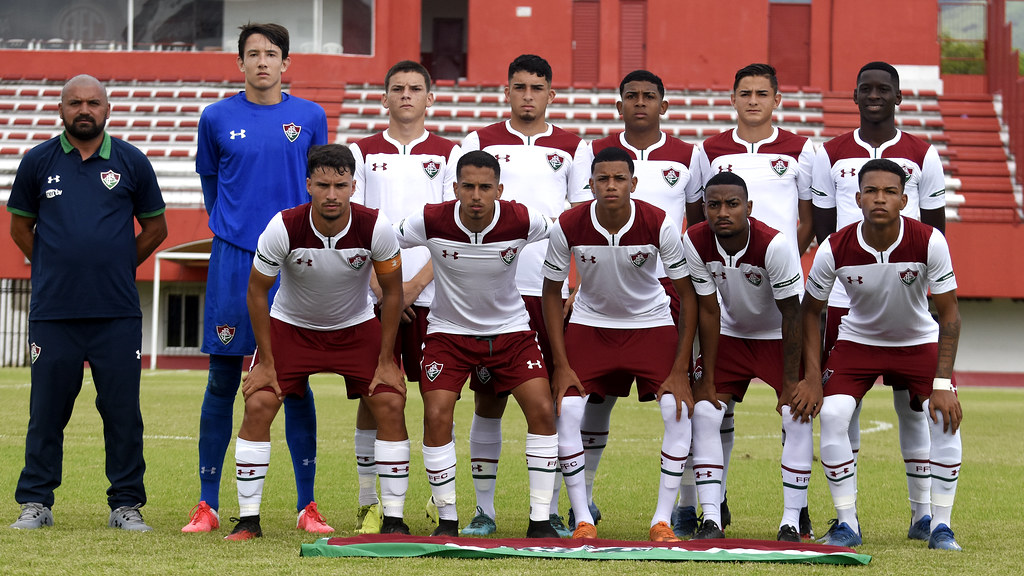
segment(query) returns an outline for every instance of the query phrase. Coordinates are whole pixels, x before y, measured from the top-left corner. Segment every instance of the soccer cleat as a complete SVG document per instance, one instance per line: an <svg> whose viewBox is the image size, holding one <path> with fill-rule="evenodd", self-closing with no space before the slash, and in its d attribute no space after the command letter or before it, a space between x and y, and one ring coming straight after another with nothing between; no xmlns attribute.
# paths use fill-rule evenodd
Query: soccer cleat
<svg viewBox="0 0 1024 576"><path fill-rule="evenodd" d="M679 542L682 540L677 537L671 527L666 522L662 521L650 527L649 540L653 542Z"/></svg>
<svg viewBox="0 0 1024 576"><path fill-rule="evenodd" d="M439 519L437 528L431 533L431 537L459 537L458 520L453 520Z"/></svg>
<svg viewBox="0 0 1024 576"><path fill-rule="evenodd" d="M929 541L931 533L930 525L931 523L931 515L926 515L914 523L912 523L908 531L908 538L916 540Z"/></svg>
<svg viewBox="0 0 1024 576"><path fill-rule="evenodd" d="M535 521L531 519L529 522L526 534L526 538L561 538L560 534L554 528L550 520Z"/></svg>
<svg viewBox="0 0 1024 576"><path fill-rule="evenodd" d="M478 506L476 509L477 514L466 527L462 528L461 533L464 536L484 536L492 534L496 531L496 526L495 521L484 513L482 509Z"/></svg>
<svg viewBox="0 0 1024 576"><path fill-rule="evenodd" d="M814 533L809 515L808 507L803 507L800 512L799 519L799 534L802 539L809 540L814 540Z"/></svg>
<svg viewBox="0 0 1024 576"><path fill-rule="evenodd" d="M552 527L556 532L560 538L570 538L573 532L565 525L561 516L557 514L550 514L549 520Z"/></svg>
<svg viewBox="0 0 1024 576"><path fill-rule="evenodd" d="M355 532L361 534L376 534L381 532L382 518L382 512L380 504L375 504L361 506L357 512L357 522Z"/></svg>
<svg viewBox="0 0 1024 576"><path fill-rule="evenodd" d="M962 551L962 547L956 541L953 531L945 524L939 524L931 533L928 542L929 549L936 549L954 551Z"/></svg>
<svg viewBox="0 0 1024 576"><path fill-rule="evenodd" d="M225 536L225 540L236 541L243 541L252 539L262 537L262 532L260 524L260 518L258 514L253 516L247 516L239 518L230 518L229 521L238 523L229 535Z"/></svg>
<svg viewBox="0 0 1024 576"><path fill-rule="evenodd" d="M594 521L594 526L601 521L601 512L593 501L591 501L588 506L589 510ZM571 507L570 509L568 519L568 528L575 531L576 525L575 515Z"/></svg>
<svg viewBox="0 0 1024 576"><path fill-rule="evenodd" d="M721 528L723 529L731 524L731 512L728 505L727 498L727 494L724 494L722 502L720 508L720 514L722 522Z"/></svg>
<svg viewBox="0 0 1024 576"><path fill-rule="evenodd" d="M138 504L134 506L122 506L115 509L110 513L108 524L109 527L132 531L147 532L153 529L145 523L139 509L142 505Z"/></svg>
<svg viewBox="0 0 1024 576"><path fill-rule="evenodd" d="M384 516L380 529L380 534L396 534L409 535L410 533L409 527L404 523L403 519L398 517Z"/></svg>
<svg viewBox="0 0 1024 576"><path fill-rule="evenodd" d="M597 531L595 525L585 522L580 522L573 533L572 538L575 539L593 539L597 538Z"/></svg>
<svg viewBox="0 0 1024 576"><path fill-rule="evenodd" d="M213 530L218 529L220 525L218 512L212 509L205 501L201 501L191 510L189 523L180 530L185 533L204 532L209 532Z"/></svg>
<svg viewBox="0 0 1024 576"><path fill-rule="evenodd" d="M300 529L313 534L319 534L334 533L333 527L329 526L318 510L316 502L310 502L298 515L296 529Z"/></svg>
<svg viewBox="0 0 1024 576"><path fill-rule="evenodd" d="M699 526L700 521L696 513L696 508L691 506L678 506L673 513L674 519L672 523L674 532L677 537L687 539L692 538Z"/></svg>
<svg viewBox="0 0 1024 576"><path fill-rule="evenodd" d="M437 525L439 520L439 513L437 505L433 501L432 495L428 500L425 507L425 511L428 522L432 525Z"/></svg>
<svg viewBox="0 0 1024 576"><path fill-rule="evenodd" d="M862 544L862 538L860 532L854 532L846 522L838 523L832 528L824 544L837 546L848 547L858 546Z"/></svg>
<svg viewBox="0 0 1024 576"><path fill-rule="evenodd" d="M780 527L777 537L777 541L784 542L801 543L801 537L796 528L788 524Z"/></svg>
<svg viewBox="0 0 1024 576"><path fill-rule="evenodd" d="M708 519L704 519L701 524L700 528L696 531L693 537L694 540L713 539L720 539L725 537L723 532L713 520Z"/></svg>
<svg viewBox="0 0 1024 576"><path fill-rule="evenodd" d="M21 505L21 511L17 520L9 526L10 528L22 530L27 530L36 529L48 526L53 526L54 522L51 510L47 507L40 503L30 502Z"/></svg>

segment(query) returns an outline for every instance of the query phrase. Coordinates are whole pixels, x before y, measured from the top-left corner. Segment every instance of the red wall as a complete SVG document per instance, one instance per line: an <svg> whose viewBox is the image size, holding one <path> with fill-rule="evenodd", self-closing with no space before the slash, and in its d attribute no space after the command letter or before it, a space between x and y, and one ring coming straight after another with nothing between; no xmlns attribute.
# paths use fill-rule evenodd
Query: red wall
<svg viewBox="0 0 1024 576"><path fill-rule="evenodd" d="M520 54L531 53L541 56L549 62L553 70L553 83L557 85L569 85L571 81L572 51L572 0L518 0L514 2L496 2L492 0L468 0L467 78L470 82L507 85L508 64ZM515 12L517 6L532 8L531 17L516 17ZM602 12L602 28L607 26Z"/></svg>

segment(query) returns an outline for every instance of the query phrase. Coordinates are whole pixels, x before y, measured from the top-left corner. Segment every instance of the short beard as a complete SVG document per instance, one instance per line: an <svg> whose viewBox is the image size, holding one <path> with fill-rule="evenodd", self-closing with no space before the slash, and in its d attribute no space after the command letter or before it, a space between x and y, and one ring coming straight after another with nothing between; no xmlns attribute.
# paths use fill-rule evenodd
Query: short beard
<svg viewBox="0 0 1024 576"><path fill-rule="evenodd" d="M92 127L88 129L79 128L74 121L69 123L66 119L64 125L66 131L72 136L78 140L83 141L90 141L102 135L105 128L105 120L92 125Z"/></svg>

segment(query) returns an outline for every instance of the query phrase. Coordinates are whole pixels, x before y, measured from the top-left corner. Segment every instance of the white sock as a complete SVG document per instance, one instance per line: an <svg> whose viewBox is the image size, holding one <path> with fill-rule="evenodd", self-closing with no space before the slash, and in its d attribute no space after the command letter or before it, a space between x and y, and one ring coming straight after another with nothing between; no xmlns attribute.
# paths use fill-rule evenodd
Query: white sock
<svg viewBox="0 0 1024 576"><path fill-rule="evenodd" d="M587 397L567 396L562 399L561 413L556 419L558 435L558 458L567 492L577 525L581 522L594 523L587 500L583 471L585 467L585 459L582 438L579 430Z"/></svg>
<svg viewBox="0 0 1024 576"><path fill-rule="evenodd" d="M678 507L691 507L696 508L698 504L698 499L693 468L692 437L691 435L691 448L681 481Z"/></svg>
<svg viewBox="0 0 1024 576"><path fill-rule="evenodd" d="M598 468L603 452L606 447L610 429L610 417L617 400L616 396L606 396L602 403L587 403L584 410L580 428L585 453L586 467L584 471L588 506L593 500L593 488Z"/></svg>
<svg viewBox="0 0 1024 576"><path fill-rule="evenodd" d="M440 519L449 520L457 520L456 497L456 453L454 441L445 445L437 447L422 446L423 458L433 500L438 509Z"/></svg>
<svg viewBox="0 0 1024 576"><path fill-rule="evenodd" d="M786 404L782 409L782 425L785 439L781 456L781 473L783 490L784 510L780 527L786 524L798 529L800 510L807 506L807 490L811 474L813 455L813 429L812 422L803 422L792 419L790 407Z"/></svg>
<svg viewBox="0 0 1024 576"><path fill-rule="evenodd" d="M931 444L930 440L929 419L927 413L914 411L910 406L910 390L893 390L893 404L898 416L900 448L904 460L910 504L912 512L912 523L916 522L926 515L930 514L931 473L929 464Z"/></svg>
<svg viewBox="0 0 1024 576"><path fill-rule="evenodd" d="M928 416L931 446L930 454L931 484L931 527L933 531L940 524L950 525L952 512L962 460L962 444L959 430L954 434L943 430L943 419L941 413L937 412L938 423L933 422ZM926 400L923 404L924 413L928 414L930 400Z"/></svg>
<svg viewBox="0 0 1024 576"><path fill-rule="evenodd" d="M236 470L236 478L240 517L254 516L259 514L264 483L270 459L271 442L252 442L237 437L235 448Z"/></svg>
<svg viewBox="0 0 1024 576"><path fill-rule="evenodd" d="M859 451L861 443L860 413L861 415L862 402L857 402L856 407L852 416L850 425L848 429L848 437L850 441L854 462L854 466L856 466L859 455Z"/></svg>
<svg viewBox="0 0 1024 576"><path fill-rule="evenodd" d="M561 488L563 484L563 481L560 467L556 465L553 485L549 507L549 516L552 515L559 516L559 503ZM556 459L557 457L557 450L556 452Z"/></svg>
<svg viewBox="0 0 1024 576"><path fill-rule="evenodd" d="M406 439L401 441L388 441L376 440L375 446L376 471L380 479L381 493L381 500L384 516L403 518L404 514L404 502L409 483L410 440Z"/></svg>
<svg viewBox="0 0 1024 576"><path fill-rule="evenodd" d="M692 446L693 456L693 469L698 497L701 504L704 519L714 521L720 528L722 524L720 506L722 495L722 486L724 459L721 430L726 408L724 403L719 402L721 409L716 410L709 401L700 401L695 403L692 422L693 438Z"/></svg>
<svg viewBox="0 0 1024 576"><path fill-rule="evenodd" d="M530 521L545 521L549 519L550 502L558 459L558 435L539 435L527 433L526 442L526 458L528 474L530 499Z"/></svg>
<svg viewBox="0 0 1024 576"><path fill-rule="evenodd" d="M723 499L727 492L727 483L728 471L735 440L735 419L734 415L736 403L734 399L730 399L727 404L720 429L723 452L723 465L721 481L721 492Z"/></svg>
<svg viewBox="0 0 1024 576"><path fill-rule="evenodd" d="M660 408L664 426L664 432L661 450L661 469L657 505L651 524L652 527L659 522L670 522L672 510L678 494L680 482L686 463L691 441L691 423L685 409L679 421L676 420L676 410L674 394L664 394L660 401Z"/></svg>
<svg viewBox="0 0 1024 576"><path fill-rule="evenodd" d="M377 471L375 463L375 450L376 430L364 430L356 428L355 433L355 453L357 468L357 476L359 489L358 500L360 506L378 504L378 499L376 490L377 478Z"/></svg>
<svg viewBox="0 0 1024 576"><path fill-rule="evenodd" d="M848 524L855 533L859 527L856 515L856 470L849 438L850 421L857 405L856 399L848 395L832 395L824 397L819 418L821 429L820 451L821 461L837 513L838 522Z"/></svg>
<svg viewBox="0 0 1024 576"><path fill-rule="evenodd" d="M470 434L470 447L471 469L477 505L492 519L496 519L494 503L497 469L502 445L501 418L487 418L474 414Z"/></svg>

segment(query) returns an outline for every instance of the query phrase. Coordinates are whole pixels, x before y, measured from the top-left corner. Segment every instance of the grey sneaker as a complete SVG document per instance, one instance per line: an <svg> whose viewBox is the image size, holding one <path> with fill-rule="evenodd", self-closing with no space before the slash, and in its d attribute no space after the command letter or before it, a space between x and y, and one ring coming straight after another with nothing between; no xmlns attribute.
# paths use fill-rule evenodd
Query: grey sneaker
<svg viewBox="0 0 1024 576"><path fill-rule="evenodd" d="M121 506L112 511L109 518L109 527L132 531L147 532L153 529L145 523L139 510L141 503L134 506Z"/></svg>
<svg viewBox="0 0 1024 576"><path fill-rule="evenodd" d="M21 505L21 511L17 521L10 525L10 528L22 530L27 530L36 529L48 526L53 526L54 522L50 508L47 507L40 503L29 502Z"/></svg>

